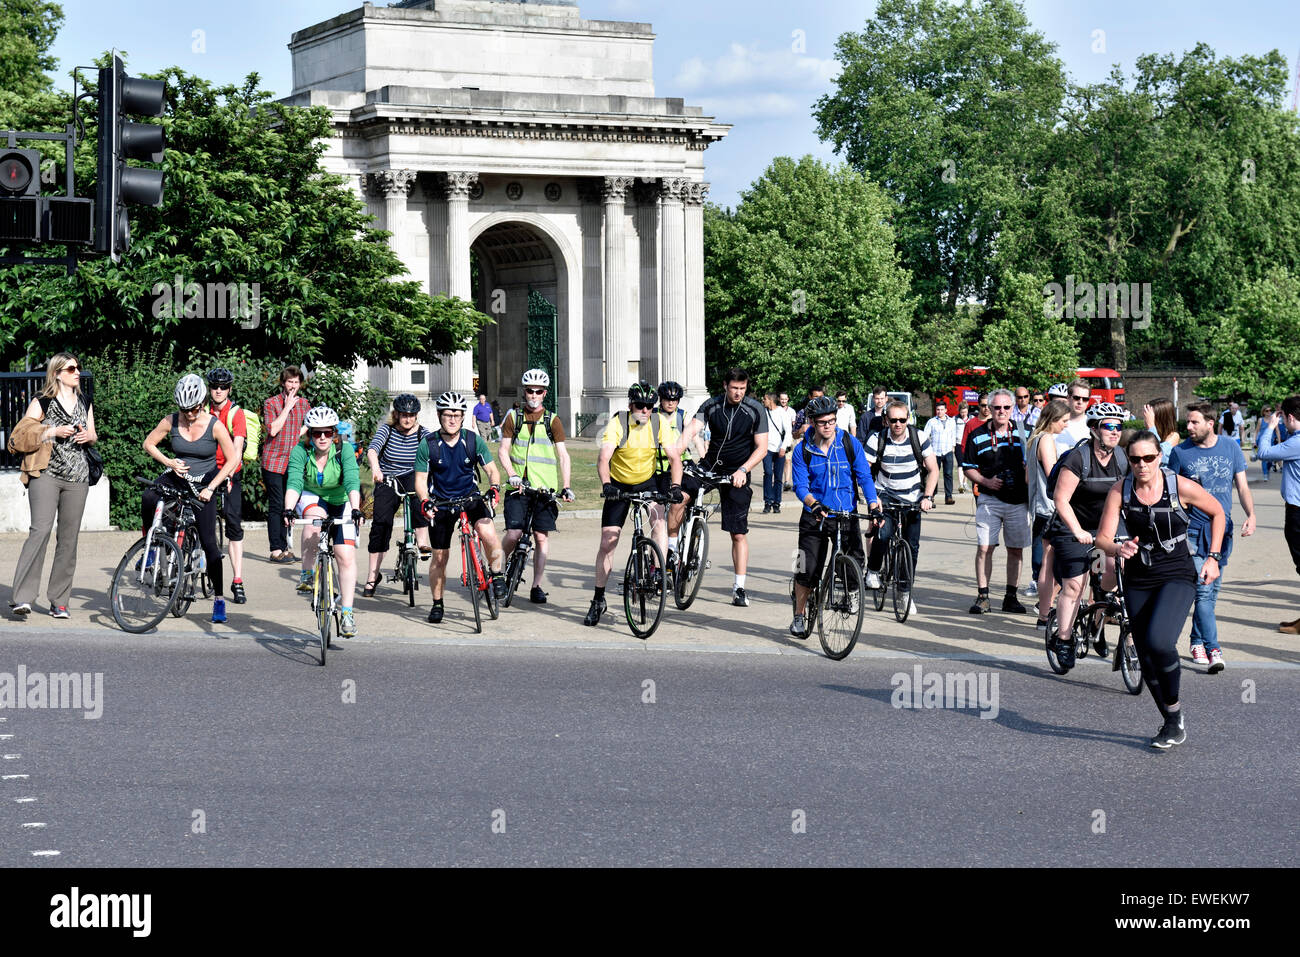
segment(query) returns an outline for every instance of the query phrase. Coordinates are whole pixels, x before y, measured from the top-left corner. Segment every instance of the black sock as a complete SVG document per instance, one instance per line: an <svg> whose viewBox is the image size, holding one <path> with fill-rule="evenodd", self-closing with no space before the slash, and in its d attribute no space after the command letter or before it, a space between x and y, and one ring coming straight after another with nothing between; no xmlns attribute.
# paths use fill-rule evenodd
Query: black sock
<svg viewBox="0 0 1300 957"><path fill-rule="evenodd" d="M603 601L605 597L605 587L595 587L594 592L594 600L599 601Z"/></svg>
<svg viewBox="0 0 1300 957"><path fill-rule="evenodd" d="M989 594L989 587L982 587L977 590L978 597L987 598Z"/></svg>
<svg viewBox="0 0 1300 957"><path fill-rule="evenodd" d="M439 608L443 607L443 599L434 599L432 602L433 607Z"/></svg>

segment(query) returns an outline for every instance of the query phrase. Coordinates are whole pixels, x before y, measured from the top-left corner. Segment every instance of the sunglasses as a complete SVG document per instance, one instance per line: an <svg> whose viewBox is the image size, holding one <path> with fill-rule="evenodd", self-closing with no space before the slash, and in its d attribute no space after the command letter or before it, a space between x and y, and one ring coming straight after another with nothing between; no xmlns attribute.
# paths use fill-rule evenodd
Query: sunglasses
<svg viewBox="0 0 1300 957"><path fill-rule="evenodd" d="M524 390L526 395L540 395L544 394L546 390L543 388L527 388Z"/></svg>
<svg viewBox="0 0 1300 957"><path fill-rule="evenodd" d="M1013 407L1010 405L995 405L990 407L995 411L1004 411L1009 410Z"/></svg>
<svg viewBox="0 0 1300 957"><path fill-rule="evenodd" d="M1151 464L1159 460L1162 456L1158 453L1146 455L1130 455L1129 460L1135 463Z"/></svg>
<svg viewBox="0 0 1300 957"><path fill-rule="evenodd" d="M310 436L314 439L324 437L333 437L336 431L332 429L328 429L326 430L310 430Z"/></svg>
<svg viewBox="0 0 1300 957"><path fill-rule="evenodd" d="M191 408L181 409L180 411L185 414L191 414L191 415L199 413L202 409L202 405L198 405Z"/></svg>
<svg viewBox="0 0 1300 957"><path fill-rule="evenodd" d="M1104 422L1099 425L1101 430L1109 432L1120 432L1123 427L1121 423Z"/></svg>
<svg viewBox="0 0 1300 957"><path fill-rule="evenodd" d="M1076 395L1069 396L1072 401L1088 401L1091 397L1088 395L1082 396Z"/></svg>
<svg viewBox="0 0 1300 957"><path fill-rule="evenodd" d="M67 365L60 370L60 372L75 372L79 371L79 367L76 363Z"/></svg>
<svg viewBox="0 0 1300 957"><path fill-rule="evenodd" d="M1033 399L1034 404L1044 403L1046 398L1039 396Z"/></svg>
<svg viewBox="0 0 1300 957"><path fill-rule="evenodd" d="M653 409L653 403L633 402L631 404L635 410L649 410Z"/></svg>
<svg viewBox="0 0 1300 957"><path fill-rule="evenodd" d="M889 418L888 421L891 424L904 424L909 420L905 417L903 418Z"/></svg>

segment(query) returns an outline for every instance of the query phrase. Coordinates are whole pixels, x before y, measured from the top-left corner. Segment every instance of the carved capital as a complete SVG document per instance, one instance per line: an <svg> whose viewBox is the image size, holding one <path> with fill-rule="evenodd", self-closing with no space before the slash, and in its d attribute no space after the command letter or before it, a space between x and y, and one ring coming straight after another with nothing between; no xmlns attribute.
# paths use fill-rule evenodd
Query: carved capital
<svg viewBox="0 0 1300 957"><path fill-rule="evenodd" d="M707 197L710 186L710 184L706 183L690 182L686 187L683 194L683 200L686 205L703 205Z"/></svg>
<svg viewBox="0 0 1300 957"><path fill-rule="evenodd" d="M364 185L367 194L371 196L388 198L399 194L409 196L416 182L417 174L413 170L404 169L402 170L383 170L369 173Z"/></svg>
<svg viewBox="0 0 1300 957"><path fill-rule="evenodd" d="M609 176L603 178L603 197L606 202L621 202L625 201L628 190L633 186L634 177L614 176Z"/></svg>
<svg viewBox="0 0 1300 957"><path fill-rule="evenodd" d="M450 171L440 174L439 179L447 199L460 198L469 199L472 191L478 182L478 172Z"/></svg>
<svg viewBox="0 0 1300 957"><path fill-rule="evenodd" d="M684 178L664 178L659 181L660 194L665 202L681 203L691 182Z"/></svg>

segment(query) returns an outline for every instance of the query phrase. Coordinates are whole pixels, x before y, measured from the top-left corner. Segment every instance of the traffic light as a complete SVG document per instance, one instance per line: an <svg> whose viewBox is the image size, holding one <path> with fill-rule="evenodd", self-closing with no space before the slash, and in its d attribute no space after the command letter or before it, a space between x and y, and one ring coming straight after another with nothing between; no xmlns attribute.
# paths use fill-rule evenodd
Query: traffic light
<svg viewBox="0 0 1300 957"><path fill-rule="evenodd" d="M163 171L128 166L131 159L160 163L163 157L164 137L162 126L126 121L125 116L157 117L163 114L165 87L164 82L128 76L120 58L114 55L112 68L100 68L98 98L98 170L95 206L95 252L107 253L114 262L130 247L130 236L127 203L160 207L163 199Z"/></svg>
<svg viewBox="0 0 1300 957"><path fill-rule="evenodd" d="M29 149L0 149L0 240L25 241L38 241L40 221L39 188L40 152Z"/></svg>

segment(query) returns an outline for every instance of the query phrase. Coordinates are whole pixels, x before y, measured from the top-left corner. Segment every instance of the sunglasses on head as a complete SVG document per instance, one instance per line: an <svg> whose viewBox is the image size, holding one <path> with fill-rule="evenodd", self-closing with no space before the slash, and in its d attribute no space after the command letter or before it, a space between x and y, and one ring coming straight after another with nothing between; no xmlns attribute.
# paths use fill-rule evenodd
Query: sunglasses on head
<svg viewBox="0 0 1300 957"><path fill-rule="evenodd" d="M1130 461L1136 463L1151 464L1157 461L1162 457L1160 453L1155 453L1146 455L1129 455Z"/></svg>
<svg viewBox="0 0 1300 957"><path fill-rule="evenodd" d="M1109 422L1102 422L1099 426L1101 430L1109 432L1120 432L1123 427L1121 423Z"/></svg>

